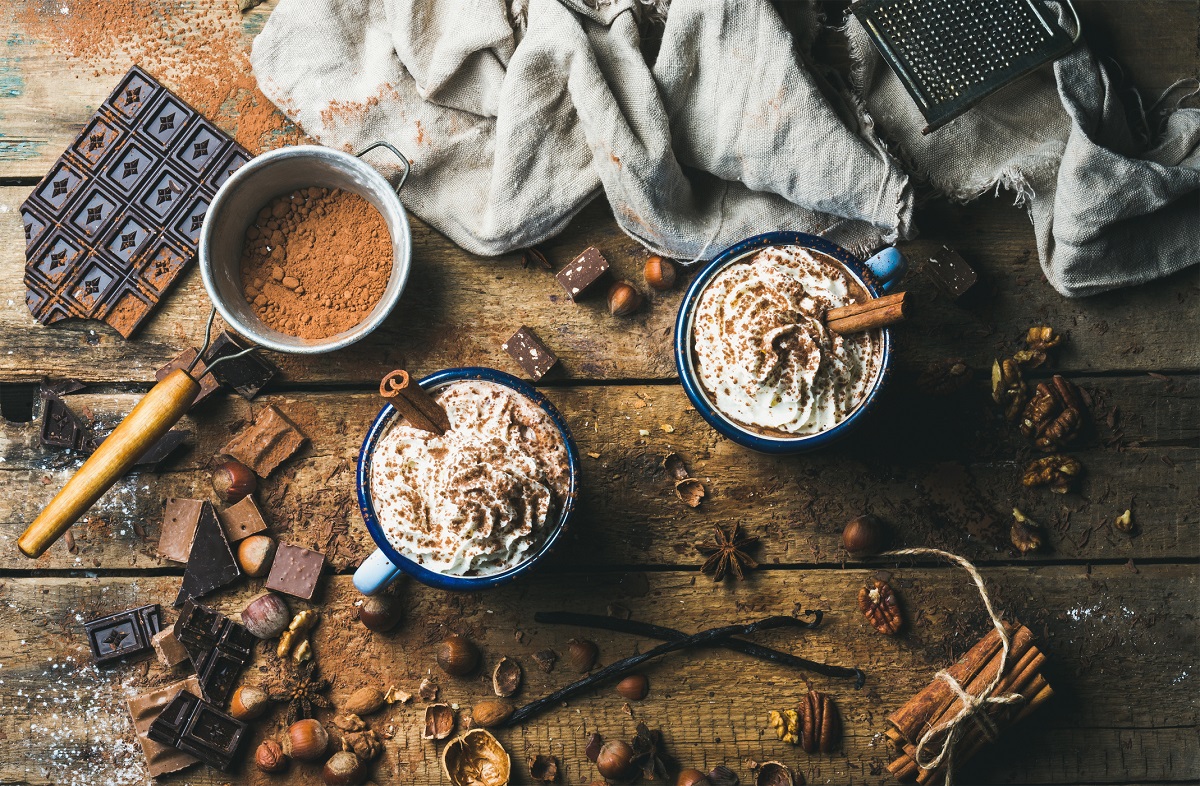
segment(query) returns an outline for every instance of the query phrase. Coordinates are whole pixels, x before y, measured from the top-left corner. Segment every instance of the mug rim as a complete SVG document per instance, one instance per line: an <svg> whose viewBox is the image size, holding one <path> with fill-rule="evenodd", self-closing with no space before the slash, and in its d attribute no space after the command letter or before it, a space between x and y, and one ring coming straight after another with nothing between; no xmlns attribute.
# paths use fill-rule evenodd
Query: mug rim
<svg viewBox="0 0 1200 786"><path fill-rule="evenodd" d="M479 576L457 576L438 573L422 566L396 549L387 538L380 525L372 503L369 476L373 449L398 412L390 403L385 403L369 428L361 447L356 470L356 489L360 512L375 545L399 571L431 587L452 590L476 590L509 583L530 570L554 549L573 515L577 503L580 466L577 449L565 418L544 395L530 384L505 372L486 367L459 367L438 371L417 381L423 389L430 390L455 382L467 380L481 380L503 385L523 395L546 412L564 440L568 467L568 490L556 522L537 550L516 565L498 573Z"/></svg>
<svg viewBox="0 0 1200 786"><path fill-rule="evenodd" d="M822 237L796 231L775 231L752 236L729 247L707 263L693 279L680 303L675 326L674 349L677 372L687 397L704 420L719 433L742 446L761 453L783 455L807 452L825 446L846 435L873 409L891 372L891 330L883 327L879 370L874 381L861 402L849 415L831 428L817 433L787 437L764 435L740 424L719 410L706 393L695 369L692 330L695 308L703 291L721 270L766 247L790 245L803 247L829 256L844 266L874 298L882 295L881 285L862 260L844 248Z"/></svg>

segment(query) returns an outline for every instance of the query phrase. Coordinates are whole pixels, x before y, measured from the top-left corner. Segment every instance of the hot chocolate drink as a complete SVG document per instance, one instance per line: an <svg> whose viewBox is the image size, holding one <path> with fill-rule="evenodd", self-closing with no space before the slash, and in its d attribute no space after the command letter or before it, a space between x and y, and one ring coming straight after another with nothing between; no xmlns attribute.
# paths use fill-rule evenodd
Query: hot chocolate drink
<svg viewBox="0 0 1200 786"><path fill-rule="evenodd" d="M564 507L570 484L568 457L563 435L543 408L507 386L485 381L458 381L437 390L432 396L445 410L452 426L442 436L416 428L398 417L378 441L371 458L370 489L377 519L392 546L406 557L432 571L448 575L475 576L495 574L515 567L538 551Z"/></svg>
<svg viewBox="0 0 1200 786"><path fill-rule="evenodd" d="M880 330L844 336L831 332L822 321L826 310L869 299L869 294L841 264L829 256L798 246L770 247L722 269L701 293L695 310L692 337L697 374L711 402L724 416L758 433L778 437L798 437L824 432L847 418L861 404L881 371L882 341Z"/></svg>

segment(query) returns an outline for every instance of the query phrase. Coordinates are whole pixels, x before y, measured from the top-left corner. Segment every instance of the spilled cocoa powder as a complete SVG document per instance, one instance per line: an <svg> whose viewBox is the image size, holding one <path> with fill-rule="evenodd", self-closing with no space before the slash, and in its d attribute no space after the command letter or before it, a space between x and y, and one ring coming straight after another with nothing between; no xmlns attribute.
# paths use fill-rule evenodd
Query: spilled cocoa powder
<svg viewBox="0 0 1200 786"><path fill-rule="evenodd" d="M254 223L246 230L241 263L241 279L245 296L263 323L285 334L310 339L322 339L349 329L363 321L382 296L392 270L392 247L384 216L362 197L350 192L313 187L281 195L259 211Z"/></svg>

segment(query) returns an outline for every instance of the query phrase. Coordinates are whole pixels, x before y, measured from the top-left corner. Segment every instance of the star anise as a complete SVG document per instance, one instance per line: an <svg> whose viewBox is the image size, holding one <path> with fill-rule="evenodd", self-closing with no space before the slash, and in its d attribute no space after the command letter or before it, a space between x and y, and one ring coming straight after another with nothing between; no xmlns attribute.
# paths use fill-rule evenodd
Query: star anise
<svg viewBox="0 0 1200 786"><path fill-rule="evenodd" d="M701 552L709 556L702 566L701 571L706 574L711 573L714 581L720 581L730 573L740 580L745 578L744 569L756 569L759 564L744 551L758 542L759 538L741 535L740 524L735 524L729 536L718 526L714 526L716 533L714 540L716 547L700 547Z"/></svg>
<svg viewBox="0 0 1200 786"><path fill-rule="evenodd" d="M289 726L298 720L313 717L313 707L330 709L333 705L321 694L330 688L329 680L321 678L315 662L310 660L295 667L288 667L286 675L281 684L272 687L269 697L274 702L288 702L286 721Z"/></svg>
<svg viewBox="0 0 1200 786"><path fill-rule="evenodd" d="M660 730L650 730L644 722L640 722L637 726L636 735L632 743L634 754L631 762L641 769L643 778L647 780L661 779L665 781L669 779L670 761L661 750L662 742L662 735Z"/></svg>

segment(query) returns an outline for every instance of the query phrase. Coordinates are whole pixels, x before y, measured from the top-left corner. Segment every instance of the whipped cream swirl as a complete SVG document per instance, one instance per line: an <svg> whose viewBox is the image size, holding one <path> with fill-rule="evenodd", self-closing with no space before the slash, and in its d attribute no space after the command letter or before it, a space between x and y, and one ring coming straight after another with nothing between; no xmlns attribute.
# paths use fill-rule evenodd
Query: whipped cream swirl
<svg viewBox="0 0 1200 786"><path fill-rule="evenodd" d="M535 552L564 506L569 487L568 459L562 434L543 408L507 386L485 381L459 381L439 389L433 396L447 412L452 428L440 437L397 419L377 442L372 458L369 483L376 515L390 543L401 553L429 570L448 575L487 575L513 568Z"/></svg>
<svg viewBox="0 0 1200 786"><path fill-rule="evenodd" d="M747 260L731 264L720 271L701 293L694 314L693 345L698 376L717 409L736 422L783 436L803 436L827 430L846 418L863 400L879 372L881 339L879 330L844 337L828 330L821 319L828 309L861 301L867 295L836 260L798 246L767 247Z"/></svg>

